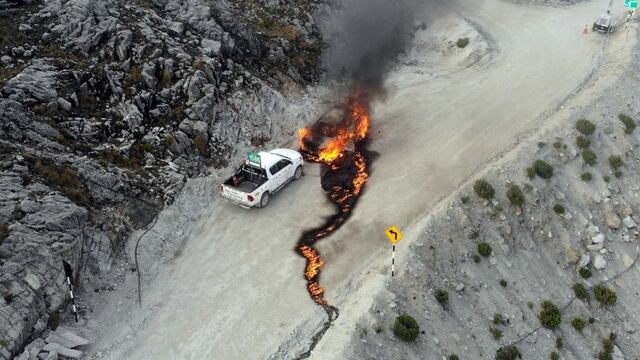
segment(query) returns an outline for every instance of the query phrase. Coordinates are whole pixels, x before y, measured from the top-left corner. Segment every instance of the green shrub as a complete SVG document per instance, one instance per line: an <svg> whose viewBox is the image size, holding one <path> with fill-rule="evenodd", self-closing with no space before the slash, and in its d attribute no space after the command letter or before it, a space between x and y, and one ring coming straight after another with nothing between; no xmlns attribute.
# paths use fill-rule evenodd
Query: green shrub
<svg viewBox="0 0 640 360"><path fill-rule="evenodd" d="M529 309L533 309L534 307L534 303L532 301L528 301L527 304L527 305Z"/></svg>
<svg viewBox="0 0 640 360"><path fill-rule="evenodd" d="M583 318L579 317L574 317L572 320L572 325L576 330L581 332L586 326L587 324L586 322Z"/></svg>
<svg viewBox="0 0 640 360"><path fill-rule="evenodd" d="M550 357L551 360L559 360L560 358L558 353L554 351L555 352L551 352Z"/></svg>
<svg viewBox="0 0 640 360"><path fill-rule="evenodd" d="M594 124L588 120L584 119L581 119L576 122L576 129L581 133L585 135L589 135L593 134L596 128L595 124Z"/></svg>
<svg viewBox="0 0 640 360"><path fill-rule="evenodd" d="M546 300L541 305L542 309L539 314L539 318L543 326L549 329L556 329L560 325L561 321L561 313L558 307L550 301Z"/></svg>
<svg viewBox="0 0 640 360"><path fill-rule="evenodd" d="M635 130L636 126L636 124L634 120L630 117L624 114L619 114L618 117L621 122L625 125L625 132L626 134L630 134Z"/></svg>
<svg viewBox="0 0 640 360"><path fill-rule="evenodd" d="M491 200L494 196L495 195L495 191L493 187L486 181L482 179L475 181L473 188L478 197L488 200Z"/></svg>
<svg viewBox="0 0 640 360"><path fill-rule="evenodd" d="M581 177L582 181L588 182L592 180L592 174L588 172L584 172L586 173L581 174Z"/></svg>
<svg viewBox="0 0 640 360"><path fill-rule="evenodd" d="M591 270L587 267L583 267L579 269L579 273L581 277L587 279L591 277L592 275L592 274Z"/></svg>
<svg viewBox="0 0 640 360"><path fill-rule="evenodd" d="M598 285L594 287L594 296L597 301L603 306L610 306L614 305L617 301L617 297L616 292L603 285Z"/></svg>
<svg viewBox="0 0 640 360"><path fill-rule="evenodd" d="M553 167L549 164L546 162L542 160L536 160L533 165L536 174L542 178L547 179L551 178L553 175Z"/></svg>
<svg viewBox="0 0 640 360"><path fill-rule="evenodd" d="M553 207L554 212L557 214L563 214L565 213L565 209L563 205L559 204L555 204Z"/></svg>
<svg viewBox="0 0 640 360"><path fill-rule="evenodd" d="M461 202L464 204L468 204L469 200L470 200L468 196L462 196L461 198Z"/></svg>
<svg viewBox="0 0 640 360"><path fill-rule="evenodd" d="M499 281L500 285L504 288L505 286L506 288L508 284L506 280L502 279Z"/></svg>
<svg viewBox="0 0 640 360"><path fill-rule="evenodd" d="M553 147L558 150L562 148L563 147L563 143L560 141L556 141L553 143Z"/></svg>
<svg viewBox="0 0 640 360"><path fill-rule="evenodd" d="M589 149L585 149L581 154L584 161L587 165L591 166L595 166L597 163L597 157L595 153L591 150Z"/></svg>
<svg viewBox="0 0 640 360"><path fill-rule="evenodd" d="M449 356L448 359L449 360L459 360L459 356L457 354L453 354Z"/></svg>
<svg viewBox="0 0 640 360"><path fill-rule="evenodd" d="M612 333L610 333L608 338L604 338L602 342L603 348L603 349L598 355L598 360L613 360L612 354L614 350L616 335Z"/></svg>
<svg viewBox="0 0 640 360"><path fill-rule="evenodd" d="M539 148L542 148L546 146L546 143L544 142L538 142L538 144L537 144Z"/></svg>
<svg viewBox="0 0 640 360"><path fill-rule="evenodd" d="M605 183L609 183L610 181L610 177L606 175L604 177L603 175L603 180Z"/></svg>
<svg viewBox="0 0 640 360"><path fill-rule="evenodd" d="M495 360L511 360L522 359L522 356L518 348L514 346L505 346L507 347L502 347L497 350L496 356Z"/></svg>
<svg viewBox="0 0 640 360"><path fill-rule="evenodd" d="M495 313L493 319L492 323L496 325L500 325L504 326L506 323L506 322L503 318L501 314L497 313Z"/></svg>
<svg viewBox="0 0 640 360"><path fill-rule="evenodd" d="M473 257L473 259L475 263L479 263L481 262L481 258L480 255L475 254Z"/></svg>
<svg viewBox="0 0 640 360"><path fill-rule="evenodd" d="M623 176L623 172L619 170L616 170L614 173L614 175L617 177L615 178L619 178Z"/></svg>
<svg viewBox="0 0 640 360"><path fill-rule="evenodd" d="M499 340L503 336L503 332L501 329L494 327L490 327L490 331L493 336L493 337L495 340Z"/></svg>
<svg viewBox="0 0 640 360"><path fill-rule="evenodd" d="M435 293L435 297L438 302L442 305L444 305L448 302L449 296L447 291L443 289L437 289Z"/></svg>
<svg viewBox="0 0 640 360"><path fill-rule="evenodd" d="M563 340L560 336L559 336L556 337L555 345L557 349L562 349L564 345Z"/></svg>
<svg viewBox="0 0 640 360"><path fill-rule="evenodd" d="M532 167L530 167L526 169L527 176L530 180L531 179L535 178L536 174L536 172L534 168Z"/></svg>
<svg viewBox="0 0 640 360"><path fill-rule="evenodd" d="M465 38L459 38L456 42L456 46L459 48L464 48L469 44L470 40L468 37L463 37Z"/></svg>
<svg viewBox="0 0 640 360"><path fill-rule="evenodd" d="M508 190L507 192L507 196L510 202L515 206L516 206L520 207L524 205L525 201L525 197L522 191L519 186L515 185L511 185Z"/></svg>
<svg viewBox="0 0 640 360"><path fill-rule="evenodd" d="M590 147L591 141L587 138L582 135L579 135L576 139L576 145L580 148L582 149L586 149Z"/></svg>
<svg viewBox="0 0 640 360"><path fill-rule="evenodd" d="M405 341L410 342L415 341L419 333L419 326L416 320L412 317L408 315L404 314L397 317L395 322L394 329L394 334L401 339Z"/></svg>
<svg viewBox="0 0 640 360"><path fill-rule="evenodd" d="M616 170L620 167L624 165L624 163L621 157L617 155L613 155L609 157L609 163L610 167L614 170Z"/></svg>
<svg viewBox="0 0 640 360"><path fill-rule="evenodd" d="M576 297L577 298L583 300L588 300L589 298L589 293L586 287L581 283L575 283L572 288Z"/></svg>
<svg viewBox="0 0 640 360"><path fill-rule="evenodd" d="M482 242L478 244L478 253L484 257L486 257L490 256L492 252L492 248L491 247L488 243L484 242Z"/></svg>

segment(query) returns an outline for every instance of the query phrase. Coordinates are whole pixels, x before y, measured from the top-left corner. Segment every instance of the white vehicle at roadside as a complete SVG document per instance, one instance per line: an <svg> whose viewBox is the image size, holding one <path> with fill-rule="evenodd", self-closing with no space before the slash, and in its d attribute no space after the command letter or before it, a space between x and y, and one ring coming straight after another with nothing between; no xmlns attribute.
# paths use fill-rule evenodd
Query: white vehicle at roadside
<svg viewBox="0 0 640 360"><path fill-rule="evenodd" d="M303 157L299 152L288 149L276 149L268 152L250 153L248 158L235 173L221 185L221 194L222 198L243 208L264 207L268 205L270 198L284 188L289 182L299 179L303 173Z"/></svg>

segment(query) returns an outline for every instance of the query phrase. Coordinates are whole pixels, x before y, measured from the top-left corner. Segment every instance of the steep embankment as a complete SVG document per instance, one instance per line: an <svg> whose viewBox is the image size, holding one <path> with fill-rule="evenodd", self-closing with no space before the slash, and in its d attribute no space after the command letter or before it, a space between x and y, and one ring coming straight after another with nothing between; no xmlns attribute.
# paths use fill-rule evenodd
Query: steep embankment
<svg viewBox="0 0 640 360"><path fill-rule="evenodd" d="M110 292L133 267L133 258L122 257L130 231L148 225L158 212L179 194L188 178L206 175L209 167L225 167L238 151L279 141L293 123L297 125L296 108L289 112L290 98L300 87L318 80L321 41L312 15L316 2L304 1L289 3L230 1L105 1L83 0L35 2L11 1L0 3L0 294L0 358L9 359L18 354L26 343L56 327L61 320L73 318L65 310L69 300L60 260L68 260L75 269L81 322L92 310L93 303L85 301L87 293ZM42 344L38 341L30 350L37 353Z"/></svg>

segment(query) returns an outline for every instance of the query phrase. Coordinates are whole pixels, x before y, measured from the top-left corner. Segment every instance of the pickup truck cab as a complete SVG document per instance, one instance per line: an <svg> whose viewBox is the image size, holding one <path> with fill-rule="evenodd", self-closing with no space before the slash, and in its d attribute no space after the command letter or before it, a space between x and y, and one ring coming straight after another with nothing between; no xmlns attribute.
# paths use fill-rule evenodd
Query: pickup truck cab
<svg viewBox="0 0 640 360"><path fill-rule="evenodd" d="M267 207L271 196L282 190L290 181L299 179L303 173L303 159L301 154L296 151L288 149L276 149L271 151L250 154L250 159L246 160L234 174L221 185L221 198L244 208L259 207Z"/></svg>

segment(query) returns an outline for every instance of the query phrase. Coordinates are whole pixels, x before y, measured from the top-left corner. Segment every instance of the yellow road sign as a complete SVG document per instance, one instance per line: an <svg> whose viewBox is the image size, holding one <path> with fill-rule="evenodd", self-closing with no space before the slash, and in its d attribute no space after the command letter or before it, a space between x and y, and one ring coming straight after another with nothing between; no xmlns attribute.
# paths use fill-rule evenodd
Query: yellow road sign
<svg viewBox="0 0 640 360"><path fill-rule="evenodd" d="M397 244L399 242L403 239L403 235L400 231L398 227L395 225L393 225L385 231L385 233L393 245Z"/></svg>

